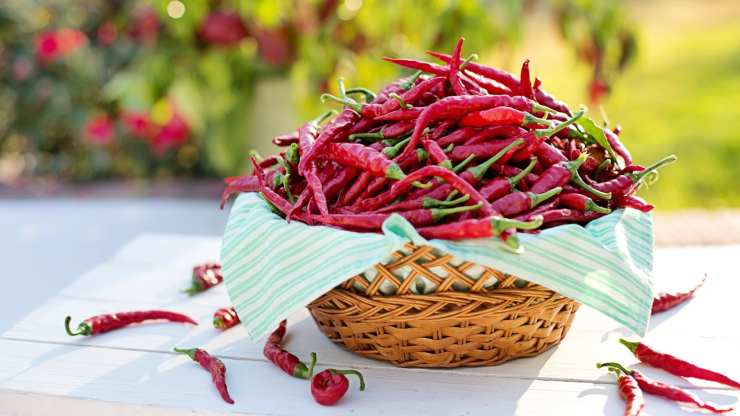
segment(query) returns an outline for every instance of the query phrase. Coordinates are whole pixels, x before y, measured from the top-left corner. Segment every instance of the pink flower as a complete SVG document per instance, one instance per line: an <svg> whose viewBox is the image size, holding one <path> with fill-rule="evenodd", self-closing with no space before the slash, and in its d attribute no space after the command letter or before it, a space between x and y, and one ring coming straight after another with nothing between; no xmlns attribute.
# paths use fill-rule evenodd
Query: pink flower
<svg viewBox="0 0 740 416"><path fill-rule="evenodd" d="M156 11L151 7L144 7L135 12L132 24L129 28L129 34L134 40L145 43L155 43L158 37L160 23Z"/></svg>
<svg viewBox="0 0 740 416"><path fill-rule="evenodd" d="M116 26L112 22L108 21L103 23L98 27L97 32L97 38L100 44L104 46L108 46L114 43L116 39L118 34Z"/></svg>
<svg viewBox="0 0 740 416"><path fill-rule="evenodd" d="M91 143L98 144L108 144L114 139L114 124L107 115L101 114L89 119L85 126L85 136Z"/></svg>
<svg viewBox="0 0 740 416"><path fill-rule="evenodd" d="M199 35L204 42L211 44L226 47L234 46L247 36L247 29L238 14L231 12L226 12L214 11L207 16L198 30Z"/></svg>
<svg viewBox="0 0 740 416"><path fill-rule="evenodd" d="M42 62L49 62L67 55L83 46L87 41L86 35L77 29L63 28L55 31L49 31L38 34L36 38L36 56Z"/></svg>
<svg viewBox="0 0 740 416"><path fill-rule="evenodd" d="M173 111L172 115L168 122L161 127L151 141L152 150L158 154L162 154L170 149L179 147L186 142L190 134L190 130L185 120L177 111Z"/></svg>
<svg viewBox="0 0 740 416"><path fill-rule="evenodd" d="M134 137L141 139L145 139L149 140L153 138L156 132L156 128L148 113L124 110L122 116L122 122L127 131Z"/></svg>

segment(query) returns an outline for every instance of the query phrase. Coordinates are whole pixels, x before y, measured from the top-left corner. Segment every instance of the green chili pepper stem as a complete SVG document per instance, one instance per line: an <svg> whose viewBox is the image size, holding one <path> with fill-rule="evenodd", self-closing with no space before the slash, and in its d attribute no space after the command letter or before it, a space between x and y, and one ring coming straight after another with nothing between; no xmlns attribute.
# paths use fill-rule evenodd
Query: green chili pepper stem
<svg viewBox="0 0 740 416"><path fill-rule="evenodd" d="M574 123L584 115L586 111L586 108L582 106L579 111L573 114L569 119L554 126L548 129L535 130L534 132L535 136L539 138L552 136Z"/></svg>
<svg viewBox="0 0 740 416"><path fill-rule="evenodd" d="M218 317L215 317L213 320L213 324L214 328L220 329L225 325L225 321L222 319Z"/></svg>
<svg viewBox="0 0 740 416"><path fill-rule="evenodd" d="M461 71L464 70L465 66L466 66L472 61L478 61L479 59L479 55L475 53L473 53L467 58L465 60L459 67L460 72Z"/></svg>
<svg viewBox="0 0 740 416"><path fill-rule="evenodd" d="M454 171L453 168L452 162L448 159L449 160L445 160L439 163L439 166L444 168L450 170Z"/></svg>
<svg viewBox="0 0 740 416"><path fill-rule="evenodd" d="M610 200L612 196L611 193L608 193L600 191L588 184L582 179L578 171L581 165L586 161L588 154L584 152L579 155L576 159L568 163L567 166L568 169L571 173L571 181L581 188L601 199Z"/></svg>
<svg viewBox="0 0 740 416"><path fill-rule="evenodd" d="M597 363L596 366L598 368L608 367L609 370L618 370L618 371L623 373L623 374L627 375L631 374L631 371L625 368L625 367L618 363L614 362L606 362L604 363Z"/></svg>
<svg viewBox="0 0 740 416"><path fill-rule="evenodd" d="M410 137L407 138L402 140L390 147L387 147L383 149L383 153L389 158L394 158L405 146L410 140Z"/></svg>
<svg viewBox="0 0 740 416"><path fill-rule="evenodd" d="M657 171L661 167L674 162L677 161L677 157L674 155L670 155L664 158L645 168L643 171L627 173L626 175L636 184L638 184L645 178L653 172Z"/></svg>
<svg viewBox="0 0 740 416"><path fill-rule="evenodd" d="M512 177L507 178L512 191L514 190L520 181L530 173L533 169L537 162L537 158L533 157L528 165L516 175Z"/></svg>
<svg viewBox="0 0 740 416"><path fill-rule="evenodd" d="M629 341L621 337L618 341L624 345L634 354L636 350L639 345L639 342L635 342Z"/></svg>
<svg viewBox="0 0 740 416"><path fill-rule="evenodd" d="M557 111L548 107L533 101L532 103L531 110L534 112L542 112L546 114L549 113L557 113Z"/></svg>
<svg viewBox="0 0 740 416"><path fill-rule="evenodd" d="M604 170L607 166L611 164L611 160L609 159L605 159L598 165L595 171L594 176L594 177L598 177Z"/></svg>
<svg viewBox="0 0 740 416"><path fill-rule="evenodd" d="M404 83L400 84L400 86L403 90L407 90L416 83L417 79L423 74L423 71L419 70L418 70L406 81Z"/></svg>
<svg viewBox="0 0 740 416"><path fill-rule="evenodd" d="M607 208L608 207L603 207L597 204L593 201L590 200L586 202L586 211L589 212L591 211L600 213L604 214L608 214L611 213L611 209Z"/></svg>
<svg viewBox="0 0 740 416"><path fill-rule="evenodd" d="M522 125L535 124L539 124L548 125L550 124L548 120L534 116L534 115L527 113L525 113Z"/></svg>
<svg viewBox="0 0 740 416"><path fill-rule="evenodd" d="M195 354L197 350L197 348L187 349L183 349L175 347L174 350L175 352L187 355L190 359L195 361Z"/></svg>
<svg viewBox="0 0 740 416"><path fill-rule="evenodd" d="M413 186L420 189L428 189L432 187L434 185L430 182L424 183L418 181L414 181L412 184L412 186Z"/></svg>
<svg viewBox="0 0 740 416"><path fill-rule="evenodd" d="M259 152L255 150L250 150L249 153L250 158L254 158L257 162L261 162L263 159Z"/></svg>
<svg viewBox="0 0 740 416"><path fill-rule="evenodd" d="M372 102L376 98L376 94L368 89L367 88L359 87L354 87L356 88L347 89L346 94L350 95L351 94L364 94L366 103Z"/></svg>
<svg viewBox="0 0 740 416"><path fill-rule="evenodd" d="M514 253L521 253L521 246L517 234L512 234L507 236L503 239L503 243L504 243L503 247Z"/></svg>
<svg viewBox="0 0 740 416"><path fill-rule="evenodd" d="M455 167L451 169L456 173L458 173L468 165L471 161L475 159L475 154L472 154L462 161L456 166Z"/></svg>
<svg viewBox="0 0 740 416"><path fill-rule="evenodd" d="M342 104L350 108L359 113L360 113L362 109L362 105L353 100L349 98L341 98L327 93L323 93L320 97L321 102L324 103L328 100L334 101Z"/></svg>
<svg viewBox="0 0 740 416"><path fill-rule="evenodd" d="M422 206L424 208L434 208L451 207L467 201L470 199L470 195L464 195L459 198L451 200L446 200L442 201L437 199L427 197L423 199Z"/></svg>
<svg viewBox="0 0 740 416"><path fill-rule="evenodd" d="M291 203L295 203L295 198L290 189L290 178L291 176L289 172L288 174L284 175L283 176L282 184L288 198Z"/></svg>
<svg viewBox="0 0 740 416"><path fill-rule="evenodd" d="M390 179L400 180L404 178L406 176L404 172L402 170L396 163L392 163L387 169L386 171L386 175L385 176Z"/></svg>
<svg viewBox="0 0 740 416"><path fill-rule="evenodd" d="M453 189L448 195L445 200L445 201L449 201L453 199L459 192L457 189Z"/></svg>
<svg viewBox="0 0 740 416"><path fill-rule="evenodd" d="M308 376L305 378L310 379L313 375L314 371L317 361L317 355L315 352L311 352L310 355L310 362L308 368Z"/></svg>
<svg viewBox="0 0 740 416"><path fill-rule="evenodd" d="M427 160L428 156L428 153L423 149L417 149L416 153L417 155L417 159L419 162L423 162Z"/></svg>
<svg viewBox="0 0 740 416"><path fill-rule="evenodd" d="M337 80L338 89L341 97L344 98L348 98L347 95L343 77L338 77Z"/></svg>
<svg viewBox="0 0 740 416"><path fill-rule="evenodd" d="M381 130L377 132L371 132L357 133L349 135L348 140L353 141L360 139L360 140L365 139L371 139L375 141L386 139L385 138Z"/></svg>
<svg viewBox="0 0 740 416"><path fill-rule="evenodd" d="M70 326L71 320L71 316L67 316L64 321L65 329L68 335L73 336L81 335L85 336L89 335L92 331L90 325L84 322L80 323L78 327L78 332L72 332Z"/></svg>
<svg viewBox="0 0 740 416"><path fill-rule="evenodd" d="M530 198L530 208L533 208L539 205L545 201L558 194L562 191L562 187L555 187L545 192L537 194L531 192L527 192Z"/></svg>
<svg viewBox="0 0 740 416"><path fill-rule="evenodd" d="M340 374L346 375L349 374L355 375L359 378L360 384L360 390L363 391L365 390L365 384L364 379L362 375L359 371L355 370L343 370L329 369L330 372Z"/></svg>
<svg viewBox="0 0 740 416"><path fill-rule="evenodd" d="M388 98L391 98L397 101L402 109L407 109L411 107L411 106L406 103L405 101L399 94L395 93L390 93Z"/></svg>
<svg viewBox="0 0 740 416"><path fill-rule="evenodd" d="M442 150L446 153L452 152L451 151L453 150L454 146L453 142L452 144L451 142L447 147Z"/></svg>
<svg viewBox="0 0 740 416"><path fill-rule="evenodd" d="M190 296L192 296L199 293L203 290L199 283L198 282L194 280L189 288L182 290L182 292L187 294Z"/></svg>
<svg viewBox="0 0 740 416"><path fill-rule="evenodd" d="M450 208L431 208L433 221L436 222L440 220L444 217L448 215L480 209L482 206L482 202L477 204Z"/></svg>
<svg viewBox="0 0 740 416"><path fill-rule="evenodd" d="M289 163L294 166L296 166L299 162L300 157L299 152L299 148L297 143L291 143L285 154L288 163Z"/></svg>
<svg viewBox="0 0 740 416"><path fill-rule="evenodd" d="M514 228L526 230L532 230L537 228L542 225L543 218L541 216L537 216L526 222L502 217L491 217L492 227L495 234L498 235L504 231L508 229Z"/></svg>
<svg viewBox="0 0 740 416"><path fill-rule="evenodd" d="M519 146L524 143L524 139L520 138L514 141L502 149L500 151L480 165L468 169L473 176L478 180L482 178L490 167L501 158L514 148Z"/></svg>

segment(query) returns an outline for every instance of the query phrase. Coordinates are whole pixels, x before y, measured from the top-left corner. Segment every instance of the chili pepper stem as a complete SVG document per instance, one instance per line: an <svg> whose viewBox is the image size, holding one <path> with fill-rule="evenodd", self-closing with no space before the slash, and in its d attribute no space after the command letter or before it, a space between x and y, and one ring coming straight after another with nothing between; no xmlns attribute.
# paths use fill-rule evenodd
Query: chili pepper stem
<svg viewBox="0 0 740 416"><path fill-rule="evenodd" d="M451 208L432 208L432 216L435 222L439 221L439 220L445 216L453 214L458 213L476 210L482 208L482 202L477 204Z"/></svg>
<svg viewBox="0 0 740 416"><path fill-rule="evenodd" d="M368 102L372 102L376 97L375 93L366 88L360 87L354 87L356 88L347 89L346 94L357 94L355 93L363 94L365 97L365 101Z"/></svg>
<svg viewBox="0 0 740 416"><path fill-rule="evenodd" d="M337 114L337 110L329 110L318 117L315 119L311 122L317 125L318 125L322 124L325 120L332 116Z"/></svg>
<svg viewBox="0 0 740 416"><path fill-rule="evenodd" d="M416 83L417 79L423 74L423 71L419 70L418 70L405 82L400 85L403 90L407 90Z"/></svg>
<svg viewBox="0 0 740 416"><path fill-rule="evenodd" d="M479 55L475 53L473 53L462 63L461 64L459 68L460 71L464 70L465 66L469 64L472 61L478 61L479 59Z"/></svg>
<svg viewBox="0 0 740 416"><path fill-rule="evenodd" d="M464 195L459 198L455 199L442 201L432 198L425 198L422 204L423 208L428 208L449 207L454 206L467 201L470 199L470 195Z"/></svg>
<svg viewBox="0 0 740 416"><path fill-rule="evenodd" d="M188 349L174 347L174 351L178 353L187 355L191 360L195 360L195 354L197 349L196 348Z"/></svg>
<svg viewBox="0 0 740 416"><path fill-rule="evenodd" d="M635 342L629 341L623 338L619 338L619 342L625 346L634 354L639 344L639 342Z"/></svg>
<svg viewBox="0 0 740 416"><path fill-rule="evenodd" d="M478 179L482 178L490 167L510 151L524 143L524 140L520 138L516 140L509 144L483 163L477 166L470 169L470 173L472 173L474 177Z"/></svg>
<svg viewBox="0 0 740 416"><path fill-rule="evenodd" d="M555 187L548 191L539 194L531 193L530 191L529 195L531 202L530 208L533 208L539 205L543 202L558 194L562 191L562 187Z"/></svg>
<svg viewBox="0 0 740 416"><path fill-rule="evenodd" d="M195 282L193 282L193 283L189 288L181 290L183 291L181 292L188 294L189 296L193 296L196 294L201 292L202 290L200 286L200 285Z"/></svg>
<svg viewBox="0 0 740 416"><path fill-rule="evenodd" d="M411 107L412 106L408 105L402 97L396 93L393 93L389 94L389 98L391 98L397 101L402 109L407 109Z"/></svg>
<svg viewBox="0 0 740 416"><path fill-rule="evenodd" d="M363 391L365 390L365 383L363 375L358 371L356 370L342 370L330 369L329 371L333 373L348 375L348 374L355 375L359 378L360 384L359 390Z"/></svg>
<svg viewBox="0 0 740 416"><path fill-rule="evenodd" d="M508 229L515 228L525 230L530 230L538 228L542 224L543 218L540 216L534 216L531 220L526 222L507 218L499 217L495 217L491 219L494 230L499 234Z"/></svg>
<svg viewBox="0 0 740 416"><path fill-rule="evenodd" d="M359 113L362 109L362 106L358 103L350 98L343 98L337 97L331 94L325 93L320 96L321 103L324 103L329 100L337 102L342 104L346 106Z"/></svg>
<svg viewBox="0 0 740 416"><path fill-rule="evenodd" d="M628 375L632 372L630 371L620 364L615 362L606 362L602 363L597 363L596 366L598 368L608 367L610 369L615 369L621 372L626 375Z"/></svg>
<svg viewBox="0 0 740 416"><path fill-rule="evenodd" d="M579 167L587 160L588 154L584 152L579 155L579 157L568 164L568 169L571 173L571 179L576 185L597 197L601 199L610 200L612 196L611 193L599 191L584 181L581 177L578 171Z"/></svg>
<svg viewBox="0 0 740 416"><path fill-rule="evenodd" d="M607 208L608 207L603 207L597 204L593 201L590 200L586 202L586 210L589 211L596 212L604 214L608 214L611 213L611 209Z"/></svg>
<svg viewBox="0 0 740 416"><path fill-rule="evenodd" d="M552 127L548 129L535 130L534 132L535 136L539 138L552 136L564 129L573 124L585 114L586 108L583 106L567 120Z"/></svg>
<svg viewBox="0 0 740 416"><path fill-rule="evenodd" d="M310 362L308 368L307 377L305 378L310 379L313 375L313 374L317 361L317 355L315 352L311 352L310 355Z"/></svg>
<svg viewBox="0 0 740 416"><path fill-rule="evenodd" d="M532 110L536 112L551 113L557 113L557 111L546 106L538 103L536 102L532 102Z"/></svg>
<svg viewBox="0 0 740 416"><path fill-rule="evenodd" d="M67 316L64 321L65 329L68 335L72 336L83 335L83 336L91 334L91 329L89 325L83 322L78 327L78 332L72 332L70 326L71 320L71 316Z"/></svg>
<svg viewBox="0 0 740 416"><path fill-rule="evenodd" d="M643 170L635 173L629 173L627 174L632 180L635 184L639 184L641 181L661 167L674 162L677 161L677 157L674 155L670 155L662 159L647 167Z"/></svg>
<svg viewBox="0 0 740 416"><path fill-rule="evenodd" d="M532 171L537 163L537 158L532 157L528 165L516 175L507 179L512 189L525 177Z"/></svg>
<svg viewBox="0 0 740 416"><path fill-rule="evenodd" d="M475 159L475 154L472 154L462 161L456 166L455 166L451 169L456 173L458 173L468 165L471 161Z"/></svg>

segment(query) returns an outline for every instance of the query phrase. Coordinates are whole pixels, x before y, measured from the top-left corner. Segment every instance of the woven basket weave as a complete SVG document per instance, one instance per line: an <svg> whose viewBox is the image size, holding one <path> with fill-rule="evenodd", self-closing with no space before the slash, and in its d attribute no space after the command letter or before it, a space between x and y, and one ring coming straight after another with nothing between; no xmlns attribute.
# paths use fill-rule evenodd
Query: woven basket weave
<svg viewBox="0 0 740 416"><path fill-rule="evenodd" d="M450 367L496 365L512 359L537 355L558 344L566 335L579 304L546 288L474 263L456 261L451 255L442 253L431 247L408 244L403 251L395 252L390 261L375 265L377 274L371 282L362 274L353 277L314 301L308 307L316 323L328 338L352 351L367 357L387 361L402 367ZM437 286L431 294L413 294L412 288L425 279ZM473 269L480 271L477 278L469 277ZM389 286L395 294L388 296Z"/></svg>

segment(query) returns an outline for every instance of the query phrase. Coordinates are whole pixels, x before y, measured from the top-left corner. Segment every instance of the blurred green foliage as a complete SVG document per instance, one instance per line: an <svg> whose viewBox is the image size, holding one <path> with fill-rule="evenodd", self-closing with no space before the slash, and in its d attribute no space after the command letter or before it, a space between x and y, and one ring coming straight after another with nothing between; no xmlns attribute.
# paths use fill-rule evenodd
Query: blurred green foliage
<svg viewBox="0 0 740 416"><path fill-rule="evenodd" d="M621 55L618 39L627 25L618 3L607 0L494 1L416 0L392 2L377 0L243 0L237 1L121 0L5 0L0 6L0 182L11 182L21 175L42 175L68 180L87 180L114 177L215 176L235 174L244 169L246 149L257 139L249 137L252 123L271 123L264 118L253 120L255 87L267 79L291 78L293 97L280 97L272 112L288 112L294 104L303 118L319 113L318 93L333 89L338 76L346 77L349 83L375 88L403 74L401 70L380 60L383 55L422 57L426 49L449 50L460 35L467 37L466 52L509 56L524 37L525 22L533 16L546 15L549 21L558 21L572 49L597 51L589 57Z"/></svg>

